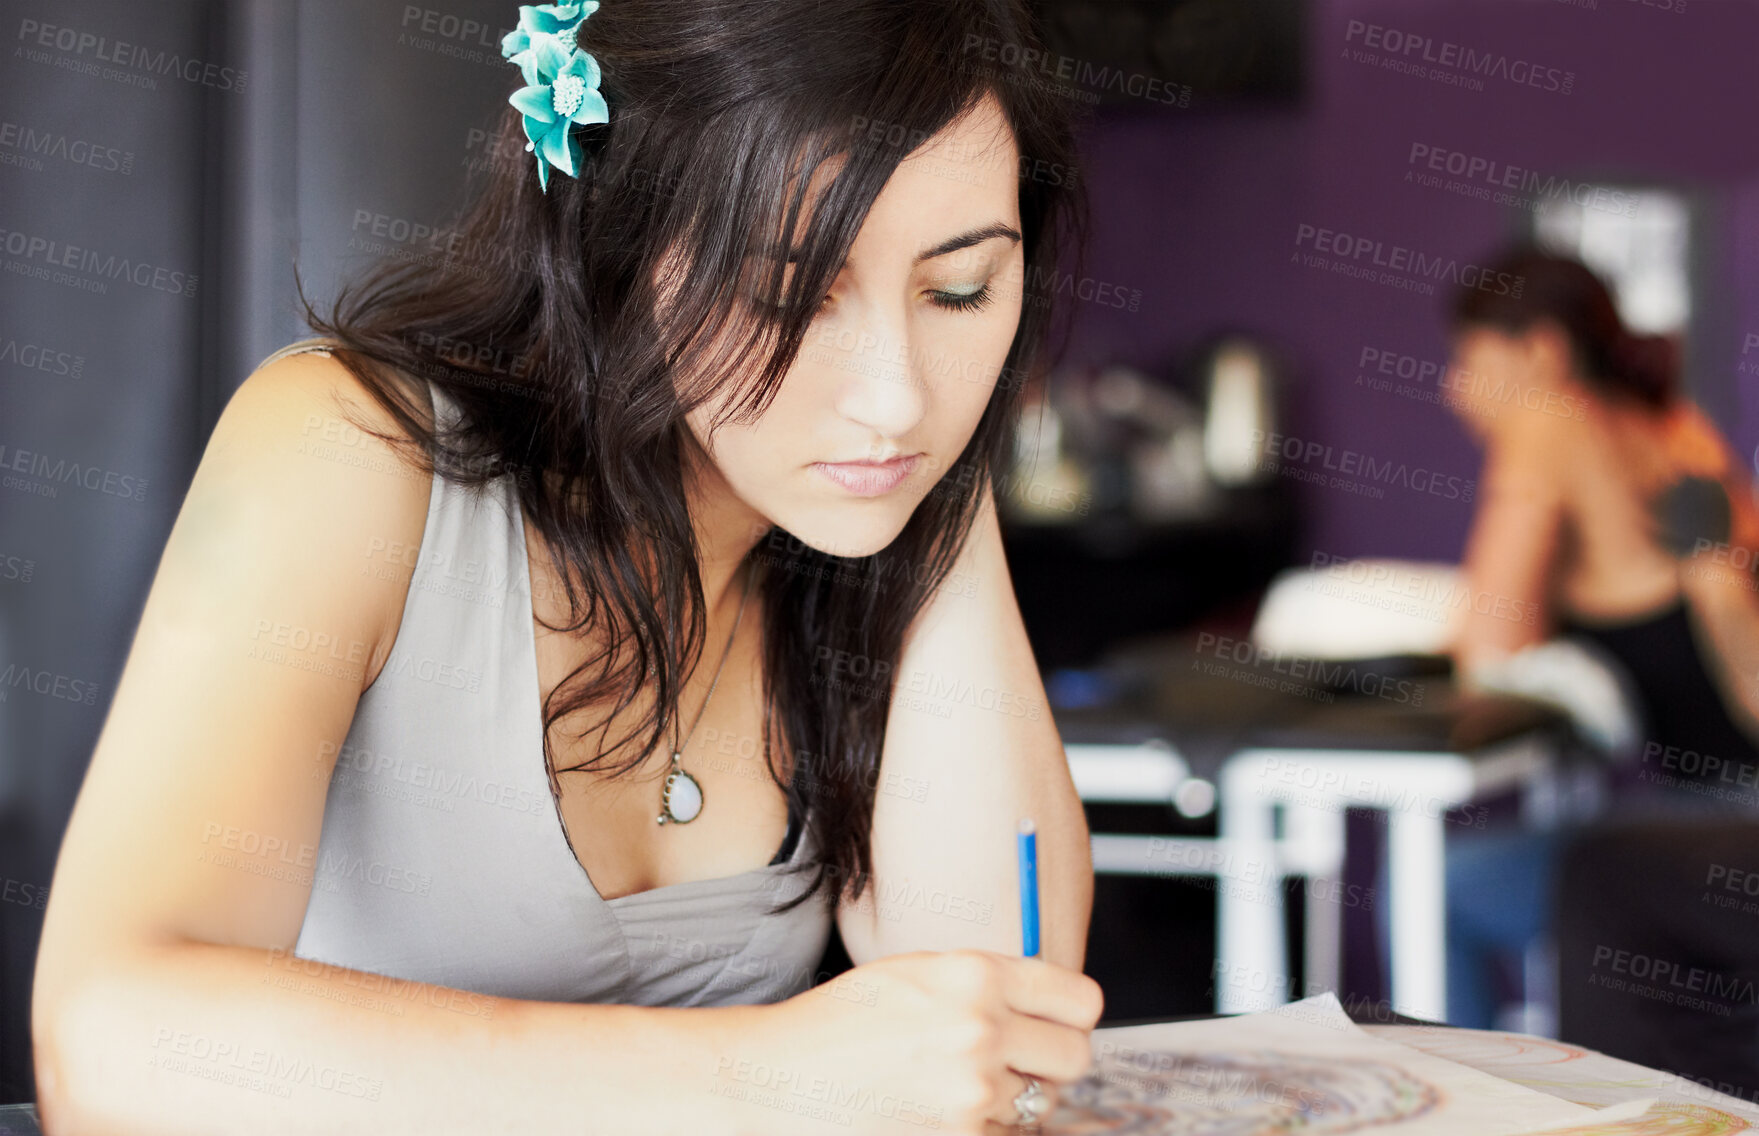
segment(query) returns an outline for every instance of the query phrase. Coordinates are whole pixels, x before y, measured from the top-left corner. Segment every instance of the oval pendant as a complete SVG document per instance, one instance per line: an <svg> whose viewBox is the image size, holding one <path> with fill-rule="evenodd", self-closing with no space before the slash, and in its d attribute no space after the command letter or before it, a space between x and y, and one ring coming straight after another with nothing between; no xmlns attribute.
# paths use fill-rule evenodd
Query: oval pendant
<svg viewBox="0 0 1759 1136"><path fill-rule="evenodd" d="M663 794L663 819L676 823L688 823L696 818L702 810L704 799L702 788L693 776L686 771L676 767L666 776Z"/></svg>

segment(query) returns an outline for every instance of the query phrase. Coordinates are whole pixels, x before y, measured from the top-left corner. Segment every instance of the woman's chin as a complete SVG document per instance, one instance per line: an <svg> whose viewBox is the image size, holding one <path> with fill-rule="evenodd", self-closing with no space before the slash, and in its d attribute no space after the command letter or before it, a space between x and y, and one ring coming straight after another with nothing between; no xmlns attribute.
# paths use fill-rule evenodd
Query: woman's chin
<svg viewBox="0 0 1759 1136"><path fill-rule="evenodd" d="M847 559L856 559L873 555L882 551L896 540L908 520L908 513L893 517L890 510L865 510L866 516L852 517L820 514L798 520L798 527L782 522L782 527L802 543L818 552Z"/></svg>

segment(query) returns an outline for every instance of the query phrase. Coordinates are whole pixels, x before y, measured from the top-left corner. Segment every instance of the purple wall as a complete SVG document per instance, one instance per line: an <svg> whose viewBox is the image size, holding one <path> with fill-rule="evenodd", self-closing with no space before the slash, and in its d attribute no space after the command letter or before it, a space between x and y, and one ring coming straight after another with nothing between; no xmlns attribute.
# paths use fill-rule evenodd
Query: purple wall
<svg viewBox="0 0 1759 1136"><path fill-rule="evenodd" d="M1446 352L1442 314L1453 284L1438 280L1430 296L1301 264L1298 227L1309 225L1408 248L1431 258L1479 263L1529 222L1523 209L1410 182L1412 146L1422 144L1548 175L1664 182L1693 192L1704 205L1702 301L1687 384L1745 455L1759 442L1759 394L1740 368L1744 336L1759 332L1759 23L1759 4L1720 0L1595 0L1594 8L1553 0L1315 0L1309 17L1309 93L1301 106L1213 110L1107 110L1083 144L1095 223L1089 276L1144 293L1137 314L1088 304L1070 351L1071 362L1121 361L1164 372L1197 337L1223 326L1253 330L1285 350L1293 363L1285 433L1330 447L1335 462L1346 450L1464 480L1477 478L1480 455L1443 406L1358 385L1358 361L1366 347L1442 362ZM1444 486L1440 496L1389 484L1380 498L1302 483L1304 548L1333 554L1457 558L1471 511ZM1470 48L1518 76L1534 64L1546 86L1573 72L1569 93L1485 75L1478 90L1392 70L1351 54L1368 48L1352 21L1384 27L1377 58L1389 57L1391 33L1429 37L1428 56L1450 62L1447 52ZM1759 347L1746 356L1759 372Z"/></svg>

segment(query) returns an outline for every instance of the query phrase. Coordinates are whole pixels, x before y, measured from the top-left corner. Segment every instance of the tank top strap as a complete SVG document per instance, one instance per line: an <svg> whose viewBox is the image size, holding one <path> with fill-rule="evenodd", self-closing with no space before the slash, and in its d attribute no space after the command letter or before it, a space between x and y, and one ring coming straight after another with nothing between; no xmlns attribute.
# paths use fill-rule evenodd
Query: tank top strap
<svg viewBox="0 0 1759 1136"><path fill-rule="evenodd" d="M333 348L340 345L338 341L327 337L309 337L284 346L267 356L256 366L259 369L288 356L310 353L330 354Z"/></svg>
<svg viewBox="0 0 1759 1136"><path fill-rule="evenodd" d="M330 355L335 348L342 345L335 338L318 336L305 338L289 344L266 356L257 366L257 370L288 356L312 353ZM452 425L459 417L460 411L455 401L430 379L423 379L424 384L435 411L436 423L442 427Z"/></svg>

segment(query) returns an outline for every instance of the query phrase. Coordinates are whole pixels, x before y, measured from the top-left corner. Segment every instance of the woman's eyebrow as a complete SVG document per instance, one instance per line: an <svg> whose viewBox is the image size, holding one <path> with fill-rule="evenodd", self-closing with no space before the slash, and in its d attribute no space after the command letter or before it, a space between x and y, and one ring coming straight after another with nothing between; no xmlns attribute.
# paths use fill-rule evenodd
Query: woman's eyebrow
<svg viewBox="0 0 1759 1136"><path fill-rule="evenodd" d="M997 237L1005 237L1017 244L1022 240L1021 234L1012 227L1002 223L993 223L953 237L919 253L913 263L919 264L925 261L973 246ZM748 255L759 259L774 258L779 251L779 243L770 243ZM785 263L796 264L804 260L804 250L796 247L787 257Z"/></svg>
<svg viewBox="0 0 1759 1136"><path fill-rule="evenodd" d="M1011 227L1001 223L993 223L948 239L919 253L915 259L918 264L983 242L998 237L1005 237L1017 244L1022 240L1020 233Z"/></svg>

